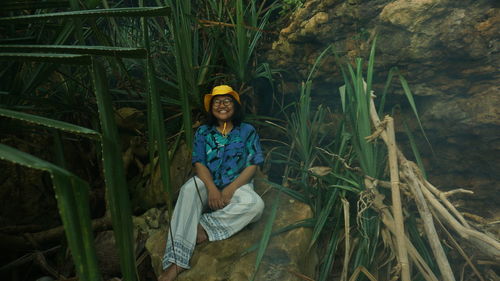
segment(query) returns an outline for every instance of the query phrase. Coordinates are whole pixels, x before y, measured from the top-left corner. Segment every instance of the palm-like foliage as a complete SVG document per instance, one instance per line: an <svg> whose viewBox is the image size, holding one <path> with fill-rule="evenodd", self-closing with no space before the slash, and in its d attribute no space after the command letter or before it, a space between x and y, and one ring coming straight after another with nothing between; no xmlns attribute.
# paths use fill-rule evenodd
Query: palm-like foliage
<svg viewBox="0 0 500 281"><path fill-rule="evenodd" d="M0 59L9 61L9 68L27 67L27 64L17 64L13 61L32 61L43 62L34 73L34 77L23 87L16 81L10 84L2 84L8 86L6 101L13 100L10 96L28 94L32 91L54 71L61 69L61 64L72 64L87 65L91 68L68 68L75 73L84 73L80 78L92 78L93 89L86 88L78 90L83 91L90 90L95 94L99 115L100 133L59 121L2 109L2 115L8 117L57 129L98 137L102 150L102 156L107 192L108 205L119 250L122 272L125 280L137 280L137 275L135 262L130 203L124 171L118 134L114 118L114 112L108 86L107 75L98 56L112 56L116 58L146 58L146 49L114 48L99 46L63 46L58 45L3 45L0 55ZM70 173L56 166L12 148L2 146L2 159L16 163L49 171L52 175L61 214L79 277L83 280L100 280L93 247L88 208L88 184ZM77 42L83 43L90 34L84 35L81 31L79 19L89 17L108 17L121 16L136 17L158 15L164 15L168 8L149 8L122 8L46 13L0 18L0 25L15 27L18 23L66 19L75 20ZM162 126L161 110L158 110L159 100L154 94L154 82L150 82L150 99L156 120L155 126ZM157 129L154 134L155 142L163 144L165 139L161 129ZM65 27L55 42L64 42L71 32ZM168 155L165 145L159 145L159 155ZM164 173L164 183L168 182L168 174ZM148 77L154 74L148 66ZM168 162L163 161L160 165L167 166ZM4 107L10 104L1 103ZM17 79L25 78L17 75ZM6 81L6 75L1 78ZM22 102L27 104L29 99ZM9 71L3 74L10 75ZM76 5L70 5L75 9Z"/></svg>

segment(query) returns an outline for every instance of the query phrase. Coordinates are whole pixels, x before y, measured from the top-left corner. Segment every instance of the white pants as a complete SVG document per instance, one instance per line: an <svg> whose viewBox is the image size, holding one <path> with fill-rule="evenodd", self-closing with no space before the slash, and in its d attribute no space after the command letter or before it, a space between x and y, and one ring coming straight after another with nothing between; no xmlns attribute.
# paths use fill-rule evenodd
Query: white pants
<svg viewBox="0 0 500 281"><path fill-rule="evenodd" d="M208 236L209 241L214 241L226 239L233 235L250 223L258 220L262 214L264 207L264 203L260 197L253 189L253 183L246 184L238 188L235 192L229 204L223 208L210 213L202 213L207 204L208 200L207 191L204 183L196 175L186 182L181 188L178 200L175 207L170 225L170 229L167 233L167 242L162 264L164 270L174 263L183 268L190 269L189 262L196 244L197 230L198 223L204 228Z"/></svg>

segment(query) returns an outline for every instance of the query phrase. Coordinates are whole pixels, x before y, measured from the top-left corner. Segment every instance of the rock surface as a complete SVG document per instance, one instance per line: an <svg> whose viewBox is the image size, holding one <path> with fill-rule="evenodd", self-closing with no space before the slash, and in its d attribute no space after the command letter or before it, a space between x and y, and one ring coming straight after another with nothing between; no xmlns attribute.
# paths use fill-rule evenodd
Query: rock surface
<svg viewBox="0 0 500 281"><path fill-rule="evenodd" d="M131 180L131 196L134 206L138 206L139 209L146 210L165 203L168 196L164 189L161 179L161 174L158 157L154 159L153 171L151 176L151 171L150 164L146 165L141 173ZM192 169L190 152L185 143L181 143L179 147L176 151L170 164L170 175L172 175L170 181L173 193L177 193L177 192L184 182L188 179Z"/></svg>
<svg viewBox="0 0 500 281"><path fill-rule="evenodd" d="M420 141L432 181L444 188L464 187L474 189L478 200L499 193L500 143L500 55L500 8L498 1L488 0L471 1L435 0L345 0L308 0L292 17L289 25L282 29L267 56L277 68L284 68L290 73L287 85L304 79L318 55L331 43L339 54L351 59L360 56L366 58L373 38L377 34L377 42L375 90L380 92L389 69L396 65L408 80L416 99L422 121L434 150L434 157L424 141ZM332 103L332 96L339 95L334 91L342 82L332 56L325 60L316 77L314 90L316 95L325 96L323 103ZM391 99L396 103L403 103L402 91L396 87ZM414 122L413 129L418 130Z"/></svg>
<svg viewBox="0 0 500 281"><path fill-rule="evenodd" d="M264 181L256 179L256 191L262 196L266 206L263 216L261 220L248 226L232 237L223 241L211 242L205 242L197 247L191 261L192 268L179 276L178 281L219 280L249 280L253 274L256 257L256 251L245 255L241 255L245 250L260 240L273 203L278 194L268 185ZM308 246L313 230L306 228L297 228L271 238L270 242L264 256L255 280L304 280L297 277L297 273L312 276L317 262L317 258L314 249L307 251ZM280 205L272 230L277 230L283 227L311 217L312 213L311 209L306 205L296 201L282 194L280 198ZM166 232L166 227L162 227L152 231L148 230L151 236L145 244L150 254L153 267L158 275L161 271L161 259L164 253Z"/></svg>

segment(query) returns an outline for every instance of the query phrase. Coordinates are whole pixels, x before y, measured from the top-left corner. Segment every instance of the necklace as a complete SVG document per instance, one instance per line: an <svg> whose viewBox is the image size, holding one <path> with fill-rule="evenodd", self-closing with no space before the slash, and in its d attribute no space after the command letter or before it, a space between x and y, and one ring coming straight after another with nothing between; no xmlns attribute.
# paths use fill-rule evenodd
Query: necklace
<svg viewBox="0 0 500 281"><path fill-rule="evenodd" d="M227 128L227 122L224 122L222 133L223 136L226 137L227 137L226 126Z"/></svg>

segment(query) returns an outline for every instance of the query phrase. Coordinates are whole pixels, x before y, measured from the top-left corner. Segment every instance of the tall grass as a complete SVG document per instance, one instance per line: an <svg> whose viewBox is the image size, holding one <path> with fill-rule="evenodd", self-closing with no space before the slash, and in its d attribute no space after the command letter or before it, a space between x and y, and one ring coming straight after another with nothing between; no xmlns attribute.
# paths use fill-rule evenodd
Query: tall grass
<svg viewBox="0 0 500 281"><path fill-rule="evenodd" d="M193 133L191 118L191 100L193 100L195 105L200 105L200 97L197 83L196 82L196 74L193 62L194 57L193 55L196 31L194 27L195 23L192 14L191 1L173 0L167 0L168 3L171 8L172 16L166 19L169 24L169 29L172 34L173 48L175 60L176 72L176 79L181 99L182 112L184 133L186 142L191 149L192 145Z"/></svg>
<svg viewBox="0 0 500 281"><path fill-rule="evenodd" d="M328 280L339 246L344 241L343 280L347 280L349 275L356 276L364 272L364 276L354 278L371 278L379 272L389 272L395 262L393 258L397 250L389 246L392 242L387 241L379 214L371 209L371 197L364 182L364 177L387 180L388 176L385 171L386 163L386 150L380 143L367 141L367 137L373 133L369 106L372 93L375 59L376 39L372 45L365 72L363 59L357 58L352 65L336 55L336 60L345 84L339 90L341 109L335 132L319 130L326 127L325 109L322 105L315 109L311 108L311 98L313 91L314 70L324 56L335 54L331 45L318 58L302 88L296 110L289 114L287 129L290 146L274 149L275 163L287 163L289 172L285 182L290 188L279 186L277 188L310 205L314 211L311 245L320 241L325 244L321 251L322 256L319 271L316 277L320 280ZM411 93L404 77L398 75L399 79L414 113L419 118ZM421 253L429 253L428 246L418 239L419 235L415 228L407 228L411 238L415 239ZM382 114L387 92L396 71L391 70L387 79L379 114ZM349 211L349 206L356 206L356 210ZM408 213L410 219L414 220L413 215Z"/></svg>

